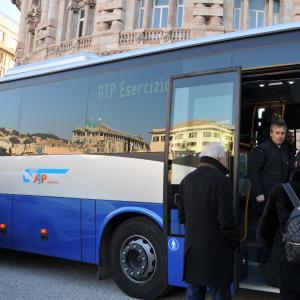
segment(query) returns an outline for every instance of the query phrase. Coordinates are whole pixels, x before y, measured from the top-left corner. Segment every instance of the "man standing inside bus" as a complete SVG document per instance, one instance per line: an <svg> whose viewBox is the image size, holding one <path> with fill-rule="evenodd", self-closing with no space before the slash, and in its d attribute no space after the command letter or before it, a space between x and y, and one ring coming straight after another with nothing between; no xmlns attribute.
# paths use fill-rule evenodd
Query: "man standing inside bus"
<svg viewBox="0 0 300 300"><path fill-rule="evenodd" d="M179 188L179 221L185 225L186 234L185 237L184 276L183 280L188 283L187 295L187 299L192 300L205 300L207 286L211 291L213 300L232 300L230 286L233 280L234 252L239 243L238 230L234 216L232 187L230 179L228 175L226 155L224 148L220 143L209 143L203 149L200 156L200 163L198 168L186 176L182 181Z"/></svg>
<svg viewBox="0 0 300 300"><path fill-rule="evenodd" d="M287 130L287 126L283 120L274 120L270 126L270 138L257 146L253 151L250 157L249 166L249 175L251 182L252 193L257 201L253 205L253 206L257 220L257 224L262 215L265 206L266 200L273 189L278 184L288 182L293 167L294 159L293 154L290 150L285 140ZM269 255L265 249L259 247L258 252L258 259L261 264L261 267L264 267Z"/></svg>
<svg viewBox="0 0 300 300"><path fill-rule="evenodd" d="M273 188L278 184L288 182L290 174L293 168L294 157L289 149L288 145L284 142L286 137L287 127L283 120L274 120L270 126L270 138L257 146L253 151L250 157L249 168L249 174L251 182L252 190L258 204L258 215L262 214L263 209L265 202Z"/></svg>

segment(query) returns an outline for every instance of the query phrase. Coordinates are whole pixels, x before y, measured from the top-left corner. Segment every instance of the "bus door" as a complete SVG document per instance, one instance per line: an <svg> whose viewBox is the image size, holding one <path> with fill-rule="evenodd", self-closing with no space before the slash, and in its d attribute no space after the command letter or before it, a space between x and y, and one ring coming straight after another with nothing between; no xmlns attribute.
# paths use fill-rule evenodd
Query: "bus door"
<svg viewBox="0 0 300 300"><path fill-rule="evenodd" d="M177 207L178 199L178 190L181 180L188 174L197 168L201 151L206 144L212 142L220 142L225 148L228 155L228 165L232 176L235 199L234 205L236 209L238 178L237 174L238 166L239 117L240 105L240 68L231 68L230 69L172 77L170 79L169 101L165 151L164 212L164 228L167 239L169 285L184 286L182 281L184 249L184 226L179 224Z"/></svg>

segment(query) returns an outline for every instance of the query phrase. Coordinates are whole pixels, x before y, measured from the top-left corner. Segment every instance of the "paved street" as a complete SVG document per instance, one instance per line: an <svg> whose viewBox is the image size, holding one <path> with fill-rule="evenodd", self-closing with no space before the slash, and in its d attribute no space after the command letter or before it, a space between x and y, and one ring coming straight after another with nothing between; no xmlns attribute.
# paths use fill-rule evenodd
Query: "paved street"
<svg viewBox="0 0 300 300"><path fill-rule="evenodd" d="M57 300L98 299L104 300L108 299L113 300L127 300L132 299L125 295L119 290L111 279L100 281L96 281L96 266L47 257L8 251L4 250L0 250L0 300L36 300L53 299ZM234 300L280 300L277 295L246 291L241 291L240 295L235 297ZM182 289L176 289L164 299L169 300L184 300L185 291Z"/></svg>

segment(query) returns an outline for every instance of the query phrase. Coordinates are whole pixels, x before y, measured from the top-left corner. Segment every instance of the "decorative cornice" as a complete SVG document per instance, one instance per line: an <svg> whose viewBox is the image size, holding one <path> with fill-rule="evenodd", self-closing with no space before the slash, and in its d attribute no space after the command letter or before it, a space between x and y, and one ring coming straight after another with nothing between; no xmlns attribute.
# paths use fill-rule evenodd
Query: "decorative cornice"
<svg viewBox="0 0 300 300"><path fill-rule="evenodd" d="M30 32L34 32L37 26L40 21L41 17L41 11L39 7L37 6L33 6L31 10L27 15L26 22L29 26L29 30Z"/></svg>
<svg viewBox="0 0 300 300"><path fill-rule="evenodd" d="M79 10L78 6L78 2L75 0L70 0L68 5L67 9L73 11L73 13L77 14Z"/></svg>
<svg viewBox="0 0 300 300"><path fill-rule="evenodd" d="M85 4L87 5L92 9L94 9L96 5L96 1L94 0L85 0Z"/></svg>

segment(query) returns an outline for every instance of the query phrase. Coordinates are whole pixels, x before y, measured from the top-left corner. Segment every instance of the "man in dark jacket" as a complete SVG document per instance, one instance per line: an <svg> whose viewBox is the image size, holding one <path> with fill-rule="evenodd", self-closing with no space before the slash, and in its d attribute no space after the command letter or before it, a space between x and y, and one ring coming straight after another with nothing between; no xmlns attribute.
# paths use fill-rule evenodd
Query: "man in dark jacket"
<svg viewBox="0 0 300 300"><path fill-rule="evenodd" d="M256 147L253 151L250 157L249 168L249 174L252 187L252 191L258 203L262 203L260 211L262 213L265 201L272 190L277 184L287 182L293 167L293 158L286 143L284 142L287 130L286 124L281 120L276 120L271 123L270 130L270 138Z"/></svg>
<svg viewBox="0 0 300 300"><path fill-rule="evenodd" d="M293 160L291 152L288 146L285 142L287 127L283 120L274 120L270 126L270 138L256 147L253 151L250 157L249 168L249 176L251 181L252 193L257 200L253 203L253 208L257 219L259 219L263 213L265 202L273 188L278 184L287 182L293 167ZM258 250L258 259L261 264L262 269L269 254L266 249L260 248Z"/></svg>
<svg viewBox="0 0 300 300"><path fill-rule="evenodd" d="M283 239L282 232L285 232L286 223L291 213L294 208L289 198L282 185L277 185L271 193L266 205L263 215L259 223L257 231L257 238L260 245L268 249L271 249L269 258L267 261L265 271L265 278L268 285L280 288L281 300L300 300L300 265L295 263L288 262L286 259L286 254L282 240ZM290 183L296 194L300 199L300 170L298 167L291 176Z"/></svg>
<svg viewBox="0 0 300 300"><path fill-rule="evenodd" d="M234 217L232 187L228 172L225 166L226 154L222 145L218 143L210 143L205 146L201 154L199 167L184 178L180 185L179 190L180 197L179 202L179 221L185 225L186 234L185 239L184 279L188 284L187 295L187 299L200 300L205 299L206 287L210 287L213 299L224 300L231 300L230 284L233 280L234 250L239 245L238 229Z"/></svg>

